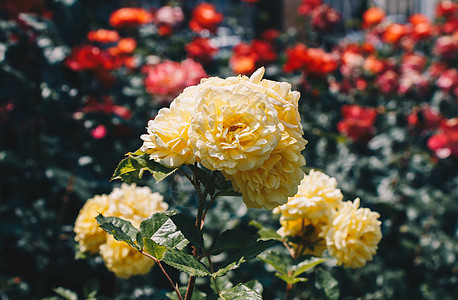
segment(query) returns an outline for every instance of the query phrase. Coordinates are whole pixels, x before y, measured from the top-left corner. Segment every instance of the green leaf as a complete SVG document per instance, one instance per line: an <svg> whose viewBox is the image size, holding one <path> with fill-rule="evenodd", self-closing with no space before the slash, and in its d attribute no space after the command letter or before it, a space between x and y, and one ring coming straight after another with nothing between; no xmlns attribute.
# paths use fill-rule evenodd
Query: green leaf
<svg viewBox="0 0 458 300"><path fill-rule="evenodd" d="M268 251L270 252L263 253L259 255L258 256L259 259L270 265L278 272L282 274L287 274L288 272L288 266L290 266L292 262L291 258L289 256L285 256L278 252L272 251Z"/></svg>
<svg viewBox="0 0 458 300"><path fill-rule="evenodd" d="M283 239L276 231L270 228L267 228L265 227L260 223L254 220L253 220L251 221L250 221L249 225L257 228L259 237L258 240L273 240L282 241Z"/></svg>
<svg viewBox="0 0 458 300"><path fill-rule="evenodd" d="M289 275L285 274L276 273L275 276L276 276L284 281L289 284L294 284L298 282L305 282L309 279L305 278L299 277L293 277Z"/></svg>
<svg viewBox="0 0 458 300"><path fill-rule="evenodd" d="M161 246L156 243L152 240L148 238L143 238L143 243L147 253L151 255L156 258L156 259L161 260L164 254L167 249L165 246Z"/></svg>
<svg viewBox="0 0 458 300"><path fill-rule="evenodd" d="M326 259L322 258L312 258L308 260L302 262L296 266L293 266L293 272L292 276L294 277L298 276L303 273L322 263L326 261Z"/></svg>
<svg viewBox="0 0 458 300"><path fill-rule="evenodd" d="M264 251L268 248L272 246L273 242L274 241L257 241L256 243L249 245L249 246L242 249L233 255L232 255L230 260L231 262L238 261L243 257L244 258L246 262L247 261L255 257Z"/></svg>
<svg viewBox="0 0 458 300"><path fill-rule="evenodd" d="M230 264L225 267L220 269L214 273L213 272L212 277L219 277L223 276L229 272L230 271L238 268L241 264L245 262L244 258L242 256L239 261L230 263Z"/></svg>
<svg viewBox="0 0 458 300"><path fill-rule="evenodd" d="M54 288L53 291L60 296L67 300L77 300L78 298L77 293L69 289L68 289L61 287L56 287L58 288Z"/></svg>
<svg viewBox="0 0 458 300"><path fill-rule="evenodd" d="M317 278L316 283L317 287L322 289L328 299L332 300L336 300L339 299L340 293L337 280L333 277L329 271L324 270L320 270L317 274Z"/></svg>
<svg viewBox="0 0 458 300"><path fill-rule="evenodd" d="M101 228L105 230L108 233L113 235L116 240L126 242L130 245L138 250L141 248L135 243L138 231L130 222L116 217L105 217L100 213L96 218L96 219Z"/></svg>
<svg viewBox="0 0 458 300"><path fill-rule="evenodd" d="M247 287L252 290L255 290L258 294L262 295L263 291L263 287L261 283L259 281L255 280L252 280L245 283L243 284Z"/></svg>
<svg viewBox="0 0 458 300"><path fill-rule="evenodd" d="M262 296L260 295L255 291L242 284L239 284L234 287L228 290L222 291L220 293L220 298L218 299L227 300L243 300L247 299L254 300L262 300Z"/></svg>
<svg viewBox="0 0 458 300"><path fill-rule="evenodd" d="M204 250L203 241L203 237L202 233L196 226L194 221L187 217L183 214L178 213L170 217L173 222L181 232L187 240L191 242L191 244Z"/></svg>
<svg viewBox="0 0 458 300"><path fill-rule="evenodd" d="M152 173L157 182L159 182L176 171L178 168L172 169L168 168L154 161L150 160L148 154L138 155L140 156L131 155L124 159L119 163L112 176L111 180L120 179L128 183L137 183L142 177L145 170Z"/></svg>
<svg viewBox="0 0 458 300"><path fill-rule="evenodd" d="M210 275L205 265L200 262L194 257L182 251L172 249L165 252L164 257L163 255L162 261L175 268L186 273L191 276L199 276L201 277Z"/></svg>
<svg viewBox="0 0 458 300"><path fill-rule="evenodd" d="M172 212L162 213L156 213L152 216L142 221L139 230L137 237L138 242L141 247L143 246L143 239L147 238L152 240L159 245L168 247L166 249L182 249L186 246L188 242L169 217L177 212L173 211Z"/></svg>
<svg viewBox="0 0 458 300"><path fill-rule="evenodd" d="M228 249L239 248L243 248L250 244L255 244L255 238L246 231L238 230L227 230L220 235L211 249L211 253L215 255L220 253Z"/></svg>

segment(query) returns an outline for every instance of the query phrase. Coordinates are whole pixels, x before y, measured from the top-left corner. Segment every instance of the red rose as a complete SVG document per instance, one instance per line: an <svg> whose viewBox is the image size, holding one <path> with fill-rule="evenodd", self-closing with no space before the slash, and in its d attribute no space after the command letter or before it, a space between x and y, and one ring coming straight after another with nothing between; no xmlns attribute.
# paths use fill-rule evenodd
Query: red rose
<svg viewBox="0 0 458 300"><path fill-rule="evenodd" d="M206 3L201 3L195 7L192 13L192 18L189 24L189 26L193 31L198 33L205 29L210 31L211 33L215 33L217 25L222 22L223 18L222 14L217 12L213 4Z"/></svg>
<svg viewBox="0 0 458 300"><path fill-rule="evenodd" d="M127 8L121 8L113 12L110 17L109 22L111 26L115 27L138 26L144 24L153 22L153 15L144 9L140 8L131 8L125 7Z"/></svg>
<svg viewBox="0 0 458 300"><path fill-rule="evenodd" d="M190 43L186 44L185 49L188 53L188 57L193 59L202 63L208 63L212 61L215 54L218 52L218 48L213 47L209 42L209 38L199 37L195 37Z"/></svg>
<svg viewBox="0 0 458 300"><path fill-rule="evenodd" d="M344 105L341 110L341 112L344 118L337 124L337 128L339 132L347 136L352 140L356 142L367 143L373 136L375 132L375 128L373 125L377 116L377 111L373 108L362 107L357 105Z"/></svg>

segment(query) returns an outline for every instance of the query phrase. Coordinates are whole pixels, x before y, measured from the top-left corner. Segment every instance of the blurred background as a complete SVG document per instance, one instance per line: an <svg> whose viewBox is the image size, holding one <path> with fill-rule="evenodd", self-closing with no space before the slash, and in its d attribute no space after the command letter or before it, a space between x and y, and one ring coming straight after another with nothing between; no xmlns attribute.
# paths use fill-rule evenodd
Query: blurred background
<svg viewBox="0 0 458 300"><path fill-rule="evenodd" d="M171 102L186 86L197 84L204 77L250 74L261 66L266 66L266 78L288 82L301 92L300 108L305 137L309 142L303 153L308 163L305 170L318 169L337 179L346 201L361 197L361 205L381 214L383 238L375 259L362 269L354 270L328 266L331 278L337 282L341 299L455 299L458 294L457 240L458 230L458 5L456 1L410 0L359 1L353 0L232 0L224 1L0 0L0 299L86 298L95 290L99 299L167 299L168 283L156 268L146 276L122 280L107 271L100 257L87 258L75 248L73 225L78 212L87 200L99 194L108 193L121 182L110 182L111 175L124 154L138 149L148 121ZM255 219L275 229L279 228L278 218L269 211L247 209L240 199L222 197L208 217L209 234L237 226L247 226L250 220ZM177 174L158 184L147 175L141 183L163 194L170 208L193 214L196 199ZM258 261L230 273L233 284L254 276L264 286L264 299L283 299L284 284ZM299 288L304 298L309 291L320 287L301 282ZM136 11L121 11L132 6ZM179 274L170 268L173 277Z"/></svg>

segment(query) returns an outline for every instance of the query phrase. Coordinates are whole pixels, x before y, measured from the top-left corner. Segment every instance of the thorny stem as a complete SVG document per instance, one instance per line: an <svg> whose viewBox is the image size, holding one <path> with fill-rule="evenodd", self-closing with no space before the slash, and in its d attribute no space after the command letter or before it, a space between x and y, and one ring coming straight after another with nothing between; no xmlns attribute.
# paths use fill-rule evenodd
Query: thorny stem
<svg viewBox="0 0 458 300"><path fill-rule="evenodd" d="M169 276L165 269L163 267L161 263L158 259L146 252L142 251L141 252L142 254L150 258L155 261L155 263L159 266L161 270L167 278L169 282L172 286L177 295L180 300L184 300L183 299L178 289L177 283L176 285Z"/></svg>

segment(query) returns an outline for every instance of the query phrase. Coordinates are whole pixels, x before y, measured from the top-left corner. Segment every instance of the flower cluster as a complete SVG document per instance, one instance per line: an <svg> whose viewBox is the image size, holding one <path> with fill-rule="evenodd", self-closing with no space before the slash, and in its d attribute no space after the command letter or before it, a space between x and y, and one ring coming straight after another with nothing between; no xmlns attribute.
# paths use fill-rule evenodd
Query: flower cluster
<svg viewBox="0 0 458 300"><path fill-rule="evenodd" d="M249 208L262 208L271 209L286 202L288 197L296 193L298 184L303 176L300 167L306 163L301 153L306 143L302 136L302 129L298 108L299 92L291 92L291 86L287 83L262 79L265 68L260 68L251 77L241 76L223 79L216 77L203 79L199 85L188 87L171 103L170 108L161 109L155 119L148 122L148 133L140 136L144 142L141 150L150 155L150 159L169 167L175 168L185 164L200 162L205 168L221 171L226 178L231 181L235 190L241 192L244 201Z"/></svg>
<svg viewBox="0 0 458 300"><path fill-rule="evenodd" d="M348 201L342 202L343 196L337 185L337 180L319 171L311 170L309 174L305 175L299 186L297 194L289 199L287 203L275 209L273 213L281 213L280 221L281 227L277 232L284 237L288 237L289 244L293 246L294 256L309 254L320 257L327 248L329 254L337 258L337 264L352 268L361 267L376 253L377 245L381 238L380 221L376 220L380 215L365 208L359 208L359 198L352 202Z"/></svg>
<svg viewBox="0 0 458 300"><path fill-rule="evenodd" d="M156 212L164 212L168 207L159 193L154 193L147 187L138 187L134 184L130 185L123 183L120 188L114 188L112 192L108 195L98 195L88 200L80 211L75 222L74 232L76 233L75 240L79 243L79 247L82 252L88 252L94 254L100 253L108 269L113 272L120 278L127 278L134 275L146 274L153 267L154 262L137 251L126 243L117 241L114 238L99 227L95 218L99 213L108 216L121 217L138 227L142 221Z"/></svg>

